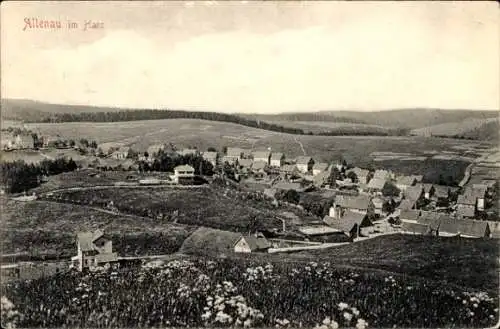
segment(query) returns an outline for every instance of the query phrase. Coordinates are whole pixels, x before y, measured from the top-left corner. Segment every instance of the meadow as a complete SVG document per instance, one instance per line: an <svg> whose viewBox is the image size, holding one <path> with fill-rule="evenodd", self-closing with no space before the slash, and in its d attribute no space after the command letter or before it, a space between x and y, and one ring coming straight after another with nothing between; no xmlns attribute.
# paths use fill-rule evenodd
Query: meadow
<svg viewBox="0 0 500 329"><path fill-rule="evenodd" d="M134 216L126 216L104 212L87 206L44 201L22 202L2 198L2 229L1 234L3 254L14 253L26 253L29 259L54 259L72 257L76 252L76 232L102 228L111 236L114 242L114 249L124 256L171 253L178 250L187 236L196 228L155 221L151 219Z"/></svg>
<svg viewBox="0 0 500 329"><path fill-rule="evenodd" d="M489 327L496 323L498 316L498 300L485 292L471 290L435 281L367 270L339 268L329 262L277 263L223 259L202 258L189 260L176 260L160 262L134 269L108 270L87 273L69 272L36 280L4 285L2 293L2 321L22 327L246 327L319 327L323 329L346 327L361 329L373 327Z"/></svg>

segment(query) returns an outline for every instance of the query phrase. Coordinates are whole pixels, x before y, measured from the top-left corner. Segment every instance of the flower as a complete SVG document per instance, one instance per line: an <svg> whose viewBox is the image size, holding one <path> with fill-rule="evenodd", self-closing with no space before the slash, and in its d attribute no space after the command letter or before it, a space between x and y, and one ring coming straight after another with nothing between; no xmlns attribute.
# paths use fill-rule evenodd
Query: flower
<svg viewBox="0 0 500 329"><path fill-rule="evenodd" d="M341 310L343 310L349 307L347 303L340 302L338 305L338 308Z"/></svg>
<svg viewBox="0 0 500 329"><path fill-rule="evenodd" d="M344 312L343 315L344 318L349 322L350 322L353 316L348 312Z"/></svg>
<svg viewBox="0 0 500 329"><path fill-rule="evenodd" d="M365 320L361 319L358 319L356 324L356 328L359 329L363 329L367 328L368 324Z"/></svg>
<svg viewBox="0 0 500 329"><path fill-rule="evenodd" d="M360 313L358 309L354 307L352 308L351 309L351 310L353 314L353 315L358 316L359 316Z"/></svg>

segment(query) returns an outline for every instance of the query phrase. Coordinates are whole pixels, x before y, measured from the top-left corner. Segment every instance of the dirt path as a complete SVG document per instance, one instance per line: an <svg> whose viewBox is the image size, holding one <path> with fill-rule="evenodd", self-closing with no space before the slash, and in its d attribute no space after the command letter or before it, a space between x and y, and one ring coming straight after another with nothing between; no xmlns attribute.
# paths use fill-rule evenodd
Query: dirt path
<svg viewBox="0 0 500 329"><path fill-rule="evenodd" d="M295 142L299 144L303 153L303 155L307 155L302 143L302 142L299 141L295 135L293 137L295 141Z"/></svg>

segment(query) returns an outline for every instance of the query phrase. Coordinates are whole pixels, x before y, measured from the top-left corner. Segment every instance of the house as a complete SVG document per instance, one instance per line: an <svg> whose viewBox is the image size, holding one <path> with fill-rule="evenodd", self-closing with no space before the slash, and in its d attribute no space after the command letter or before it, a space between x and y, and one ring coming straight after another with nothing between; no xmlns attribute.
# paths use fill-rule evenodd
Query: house
<svg viewBox="0 0 500 329"><path fill-rule="evenodd" d="M271 153L270 151L253 151L252 154L254 162L263 162L267 164L265 165L270 165Z"/></svg>
<svg viewBox="0 0 500 329"><path fill-rule="evenodd" d="M271 154L270 165L273 167L280 167L282 166L285 159L285 155L283 153L277 152Z"/></svg>
<svg viewBox="0 0 500 329"><path fill-rule="evenodd" d="M423 186L424 197L427 201L428 200L432 198L435 192L435 188L434 188L433 184L430 184L426 183L421 185Z"/></svg>
<svg viewBox="0 0 500 329"><path fill-rule="evenodd" d="M184 149L176 152L180 155L183 156L195 155L198 154L198 150L196 149L186 148Z"/></svg>
<svg viewBox="0 0 500 329"><path fill-rule="evenodd" d="M373 177L375 178L373 178L371 179L366 187L366 191L376 194L382 194L382 191L386 183L386 179Z"/></svg>
<svg viewBox="0 0 500 329"><path fill-rule="evenodd" d="M12 144L12 148L19 149L33 149L34 147L34 140L32 136L30 135L23 135L19 134L14 137L14 139Z"/></svg>
<svg viewBox="0 0 500 329"><path fill-rule="evenodd" d="M418 202L422 199L424 190L422 184L418 184L416 185L407 187L403 194L405 198L405 199L409 200L417 206L418 206Z"/></svg>
<svg viewBox="0 0 500 329"><path fill-rule="evenodd" d="M4 150L12 149L13 148L15 143L13 134L1 132L0 141L1 145L1 149Z"/></svg>
<svg viewBox="0 0 500 329"><path fill-rule="evenodd" d="M383 199L379 197L376 197L371 200L373 204L374 208L374 213L379 215L380 216L384 215L386 213L383 211L383 207L386 201Z"/></svg>
<svg viewBox="0 0 500 329"><path fill-rule="evenodd" d="M366 214L361 213L349 210L346 210L341 216L340 218L330 216L326 216L323 220L327 225L337 230L342 232L348 236L352 239L357 238L360 234L360 229L363 227L367 227L372 225Z"/></svg>
<svg viewBox="0 0 500 329"><path fill-rule="evenodd" d="M363 214L373 214L374 208L369 196L365 195L353 196L346 196L340 195L336 197L333 205L330 209L329 214L332 217L342 217L342 212L349 210Z"/></svg>
<svg viewBox="0 0 500 329"><path fill-rule="evenodd" d="M466 190L465 193L469 193L475 196L477 200L477 210L482 211L484 210L485 204L485 200L488 188L486 185L482 184L473 184L472 188L470 191Z"/></svg>
<svg viewBox="0 0 500 329"><path fill-rule="evenodd" d="M280 167L280 173L283 175L292 175L300 173L296 165L292 164L285 164Z"/></svg>
<svg viewBox="0 0 500 329"><path fill-rule="evenodd" d="M414 222L410 222L406 221L407 222L402 222L401 227L401 229L402 233L406 234L421 235L425 235L429 234L431 230L430 229L428 225Z"/></svg>
<svg viewBox="0 0 500 329"><path fill-rule="evenodd" d="M112 240L105 236L103 231L98 230L94 232L81 232L77 234L77 255L72 258L72 265L81 271L85 269L104 265L108 263L115 262L118 260L117 254L112 251Z"/></svg>
<svg viewBox="0 0 500 329"><path fill-rule="evenodd" d="M450 189L448 186L442 185L433 185L433 193L430 197L440 203L446 204L449 202L450 198Z"/></svg>
<svg viewBox="0 0 500 329"><path fill-rule="evenodd" d="M328 168L328 164L326 163L315 163L313 166L312 170L313 176L315 176L322 172L326 171Z"/></svg>
<svg viewBox="0 0 500 329"><path fill-rule="evenodd" d="M236 165L238 162L239 161L238 158L234 157L231 157L226 155L222 157L222 163L226 163L230 165Z"/></svg>
<svg viewBox="0 0 500 329"><path fill-rule="evenodd" d="M352 172L356 175L357 179L360 184L367 184L368 180L369 172L370 174L369 170L363 169L356 167L348 171L349 172L347 173Z"/></svg>
<svg viewBox="0 0 500 329"><path fill-rule="evenodd" d="M318 187L322 187L324 185L328 184L328 181L330 177L331 172L329 167L328 169L324 171L317 174L318 175L313 176L313 182L314 186Z"/></svg>
<svg viewBox="0 0 500 329"><path fill-rule="evenodd" d="M443 218L440 223L438 232L439 236L458 236L472 238L479 238L490 237L491 233L490 228L487 221L465 220L457 220L449 218L445 219Z"/></svg>
<svg viewBox="0 0 500 329"><path fill-rule="evenodd" d="M126 159L128 156L130 151L130 147L123 146L118 149L119 150L114 151L111 155L112 158L120 160L122 159Z"/></svg>
<svg viewBox="0 0 500 329"><path fill-rule="evenodd" d="M193 183L195 174L194 176L195 171L193 167L189 165L181 165L174 168L174 175L172 176L171 177L174 182L179 183Z"/></svg>
<svg viewBox="0 0 500 329"><path fill-rule="evenodd" d="M416 180L414 176L408 176L404 175L397 178L395 185L403 192L408 188L406 187L413 186L416 182Z"/></svg>
<svg viewBox="0 0 500 329"><path fill-rule="evenodd" d="M457 213L459 209L468 209L475 210L477 201L477 195L475 195L471 193L467 193L465 194L459 195L457 201Z"/></svg>
<svg viewBox="0 0 500 329"><path fill-rule="evenodd" d="M399 205L398 205L397 209L399 209L401 211L414 209L415 207L415 202L407 199L403 199Z"/></svg>
<svg viewBox="0 0 500 329"><path fill-rule="evenodd" d="M373 178L377 178L381 179L385 181L392 179L393 174L392 173L392 172L385 170L376 170L373 175Z"/></svg>
<svg viewBox="0 0 500 329"><path fill-rule="evenodd" d="M112 142L109 142L105 143L99 144L98 148L98 152L103 154L105 156L109 155L118 150L122 147L125 146L121 143Z"/></svg>
<svg viewBox="0 0 500 329"><path fill-rule="evenodd" d="M207 152L203 152L202 155L203 159L211 163L214 168L217 166L218 156L218 152L208 151Z"/></svg>
<svg viewBox="0 0 500 329"><path fill-rule="evenodd" d="M303 173L307 173L312 170L312 168L314 164L314 160L309 156L298 156L296 160L296 166L299 171Z"/></svg>
<svg viewBox="0 0 500 329"><path fill-rule="evenodd" d="M241 236L235 243L233 247L234 248L234 252L239 253L264 252L267 252L269 248L273 245L264 237L248 235L246 236Z"/></svg>
<svg viewBox="0 0 500 329"><path fill-rule="evenodd" d="M418 224L424 224L428 226L430 231L433 235L437 235L441 219L441 214L434 212L426 211L422 211L421 214L417 220Z"/></svg>
<svg viewBox="0 0 500 329"><path fill-rule="evenodd" d="M264 172L267 167L268 167L268 163L263 161L256 161L254 160L252 164L251 168L253 172Z"/></svg>
<svg viewBox="0 0 500 329"><path fill-rule="evenodd" d="M406 222L417 222L420 216L421 212L417 210L407 209L409 210L402 210L400 213L399 217L401 221Z"/></svg>
<svg viewBox="0 0 500 329"><path fill-rule="evenodd" d="M298 231L306 237L306 240L313 242L323 242L321 243L330 242L338 242L339 240L348 241L346 236L343 231L326 225L313 225L309 226L302 226L298 228Z"/></svg>
<svg viewBox="0 0 500 329"><path fill-rule="evenodd" d="M241 171L246 172L248 172L251 168L252 167L253 161L252 159L241 159L237 161L237 166Z"/></svg>
<svg viewBox="0 0 500 329"><path fill-rule="evenodd" d="M148 157L149 159L153 159L157 156L160 151L165 149L165 145L163 144L153 144L155 145L150 145L147 149Z"/></svg>
<svg viewBox="0 0 500 329"><path fill-rule="evenodd" d="M230 147L228 148L227 149L226 154L224 157L224 161L229 163L232 164L243 158L243 149L239 148L236 148Z"/></svg>

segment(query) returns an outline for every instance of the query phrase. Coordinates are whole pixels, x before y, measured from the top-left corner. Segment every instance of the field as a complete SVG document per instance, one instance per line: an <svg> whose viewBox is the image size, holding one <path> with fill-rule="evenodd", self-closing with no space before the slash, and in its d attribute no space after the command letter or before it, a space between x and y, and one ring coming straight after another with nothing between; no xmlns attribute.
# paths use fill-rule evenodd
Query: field
<svg viewBox="0 0 500 329"><path fill-rule="evenodd" d="M383 134L388 133L390 129L382 126L365 124L355 123L336 122L320 121L269 121L282 126L297 128L301 129L305 132L319 133L332 132L337 132L340 134L346 135L358 133L373 134Z"/></svg>
<svg viewBox="0 0 500 329"><path fill-rule="evenodd" d="M373 327L489 327L496 323L498 316L498 299L490 297L485 291L474 291L450 284L424 279L369 270L340 268L329 262L267 262L255 260L243 260L202 258L189 260L173 260L165 263L155 262L156 266L105 272L83 273L71 272L37 280L4 285L4 319L21 327L265 327L311 327L324 324L324 328L353 327L362 328Z"/></svg>
<svg viewBox="0 0 500 329"><path fill-rule="evenodd" d="M114 247L121 255L154 254L168 253L177 251L183 241L195 228L180 226L170 223L158 222L151 219L129 216L118 215L101 211L85 206L42 201L24 202L2 199L2 253L27 253L29 257L36 258L44 257L49 258L69 257L74 255L76 251L75 235L79 231L91 230L98 227L103 229L114 238Z"/></svg>
<svg viewBox="0 0 500 329"><path fill-rule="evenodd" d="M463 121L455 122L451 122L428 126L426 127L412 130L411 133L417 135L428 136L432 135L441 136L446 136L463 135L474 130L479 129L486 124L490 124L495 122L498 124L499 120L497 116L496 118L477 118L475 119L469 118Z"/></svg>
<svg viewBox="0 0 500 329"><path fill-rule="evenodd" d="M54 194L51 199L73 202L99 207L106 207L111 201L120 212L153 218L157 221L165 223L171 222L196 226L205 226L239 232L246 232L254 218L258 218L264 227L270 229L276 227L281 227L281 222L276 220L272 210L264 208L254 208L245 201L236 199L224 194L224 191L210 187L203 187L188 189L168 187L145 190L129 188L95 190L91 191L66 191Z"/></svg>

